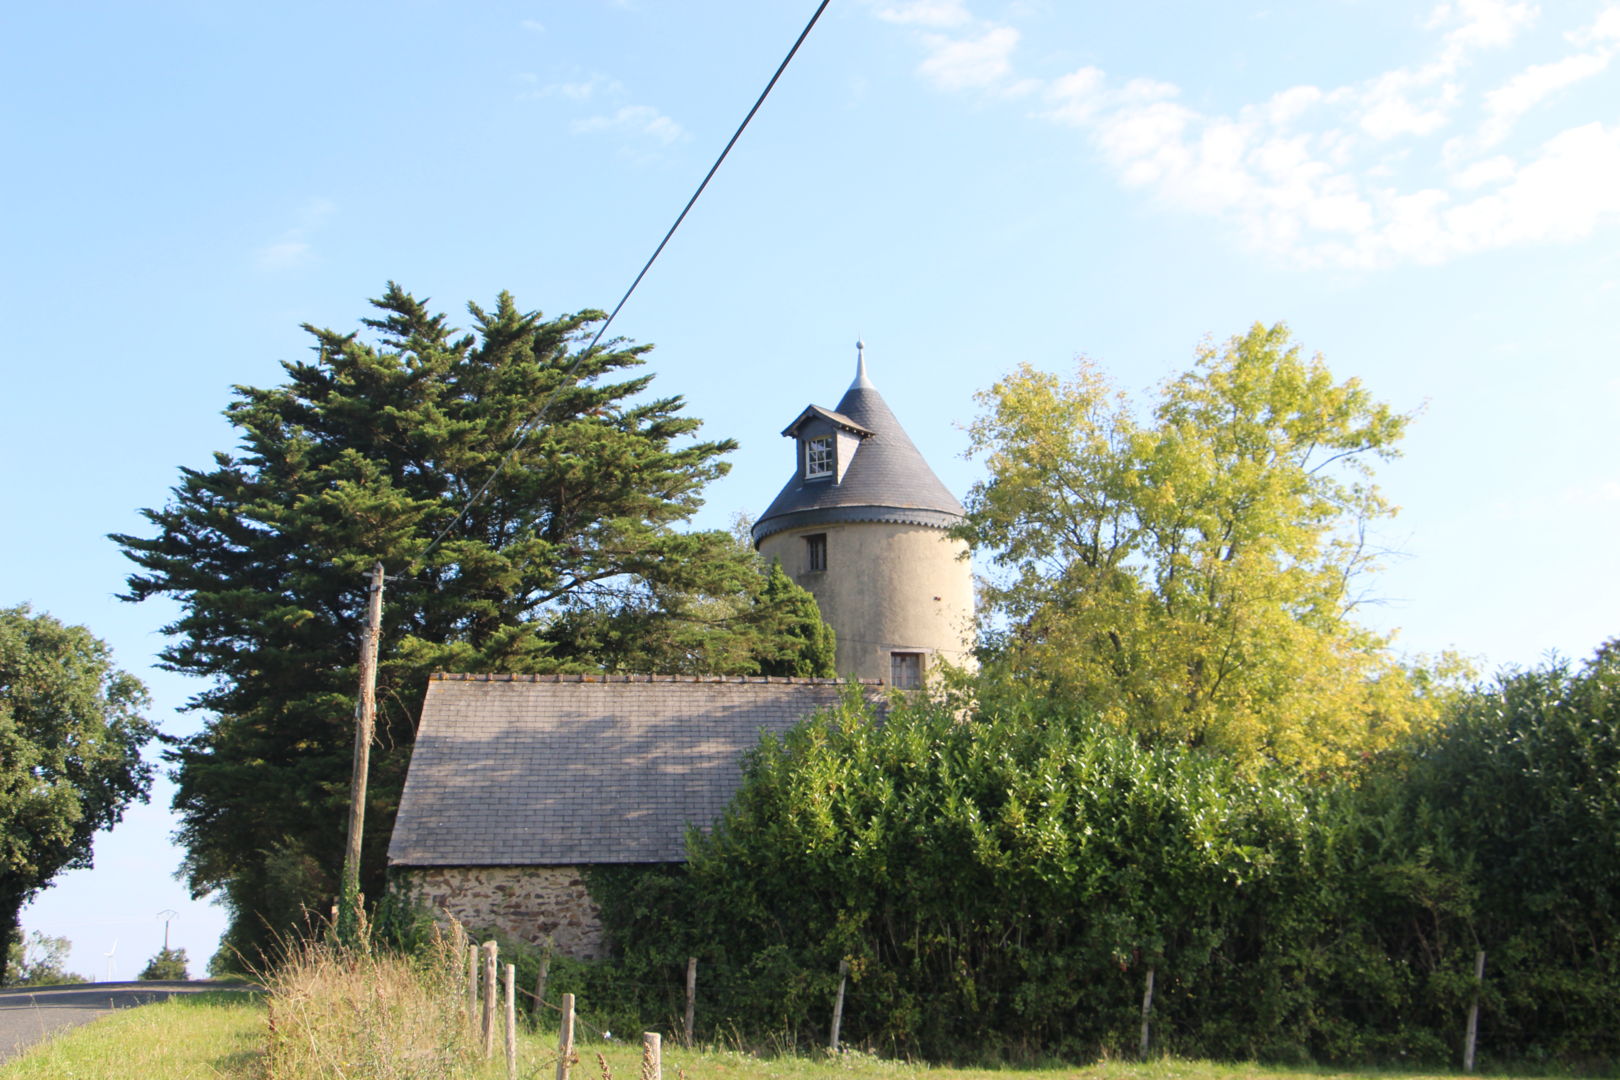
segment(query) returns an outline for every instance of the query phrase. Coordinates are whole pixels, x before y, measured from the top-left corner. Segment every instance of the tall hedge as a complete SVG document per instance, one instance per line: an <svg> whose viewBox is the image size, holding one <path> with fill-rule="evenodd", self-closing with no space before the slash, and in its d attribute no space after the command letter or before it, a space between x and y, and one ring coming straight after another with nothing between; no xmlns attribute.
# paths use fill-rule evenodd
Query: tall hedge
<svg viewBox="0 0 1620 1080"><path fill-rule="evenodd" d="M1481 1060L1552 1060L1578 1065L1618 1061L1620 871L1620 667L1606 654L1588 666L1515 674L1468 696L1448 725L1346 777L1312 781L1281 771L1245 776L1224 759L1184 746L1150 746L1079 711L1007 693L971 712L959 702L902 702L880 724L856 698L752 752L736 799L712 833L691 835L686 868L600 871L594 884L617 947L616 975L643 988L649 1023L676 1016L686 956L700 957L699 1033L749 1036L786 1046L824 1043L841 960L850 968L843 1037L879 1050L947 1060L1135 1053L1145 971L1155 969L1155 1048L1226 1058L1443 1064L1458 1057L1477 948L1491 953L1483 1003Z"/></svg>
<svg viewBox="0 0 1620 1080"><path fill-rule="evenodd" d="M655 877L602 875L599 885L624 962L667 971L689 952L701 958L706 1013L759 1033L800 1041L824 1039L840 961L849 961L851 979L844 1020L846 1038L888 1050L935 1055L1054 1052L1073 1055L1134 1046L1143 974L1155 966L1166 1010L1220 991L1208 983L1224 940L1279 864L1296 865L1308 817L1294 789L1241 778L1221 759L1175 748L1148 749L1114 729L1023 701L970 721L951 705L901 705L881 725L855 700L760 747L747 761L745 785L712 835L693 835L686 872Z"/></svg>

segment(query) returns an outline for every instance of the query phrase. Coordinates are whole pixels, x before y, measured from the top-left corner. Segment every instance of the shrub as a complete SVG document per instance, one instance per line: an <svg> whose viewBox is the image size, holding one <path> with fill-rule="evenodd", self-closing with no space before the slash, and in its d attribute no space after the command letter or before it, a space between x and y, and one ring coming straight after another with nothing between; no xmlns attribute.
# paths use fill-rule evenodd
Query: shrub
<svg viewBox="0 0 1620 1080"><path fill-rule="evenodd" d="M140 980L184 980L189 978L187 951L183 949L173 950L165 947L153 957L137 977Z"/></svg>

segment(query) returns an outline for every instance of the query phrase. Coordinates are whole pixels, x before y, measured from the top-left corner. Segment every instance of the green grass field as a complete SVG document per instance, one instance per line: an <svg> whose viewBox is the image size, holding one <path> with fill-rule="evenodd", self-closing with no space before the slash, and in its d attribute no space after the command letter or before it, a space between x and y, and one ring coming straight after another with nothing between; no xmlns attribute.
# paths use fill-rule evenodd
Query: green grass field
<svg viewBox="0 0 1620 1080"><path fill-rule="evenodd" d="M0 1070L0 1078L55 1080L265 1080L263 1052L267 1033L266 1010L262 996L238 993L201 993L119 1012L42 1044ZM1327 1080L1377 1077L1381 1080L1426 1080L1455 1074L1296 1069L1164 1059L1145 1063L1100 1063L1087 1066L1026 1069L962 1069L916 1065L849 1053L835 1061L798 1057L761 1058L727 1050L686 1050L666 1044L663 1074L670 1080L1004 1080L1266 1080ZM615 1041L582 1043L572 1080L639 1080L640 1045ZM519 1076L555 1080L556 1035L542 1031L521 1036ZM496 1080L506 1075L499 1047L495 1060L458 1074L468 1080ZM358 1062L353 1077L387 1076Z"/></svg>

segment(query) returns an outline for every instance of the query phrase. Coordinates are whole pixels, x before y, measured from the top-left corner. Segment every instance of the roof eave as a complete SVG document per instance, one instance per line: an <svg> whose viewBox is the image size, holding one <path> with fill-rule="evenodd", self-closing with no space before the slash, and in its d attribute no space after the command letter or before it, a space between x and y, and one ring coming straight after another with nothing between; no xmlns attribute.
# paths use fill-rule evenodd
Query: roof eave
<svg viewBox="0 0 1620 1080"><path fill-rule="evenodd" d="M875 435L873 431L861 425L844 414L815 405L808 406L781 432L782 436L796 438L800 428L811 419L822 419L863 439Z"/></svg>

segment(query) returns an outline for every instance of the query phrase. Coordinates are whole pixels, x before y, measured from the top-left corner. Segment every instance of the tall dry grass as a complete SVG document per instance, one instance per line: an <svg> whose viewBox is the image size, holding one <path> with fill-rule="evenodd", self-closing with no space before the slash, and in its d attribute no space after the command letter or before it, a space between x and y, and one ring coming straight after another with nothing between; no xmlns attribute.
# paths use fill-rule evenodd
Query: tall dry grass
<svg viewBox="0 0 1620 1080"><path fill-rule="evenodd" d="M270 1028L264 1068L268 1080L429 1080L473 1075L476 1060L472 1025L467 1017L458 959L465 954L465 938L458 925L449 935L439 935L416 956L370 947L340 947L324 941L306 941L290 946L284 960L263 979L269 992Z"/></svg>

